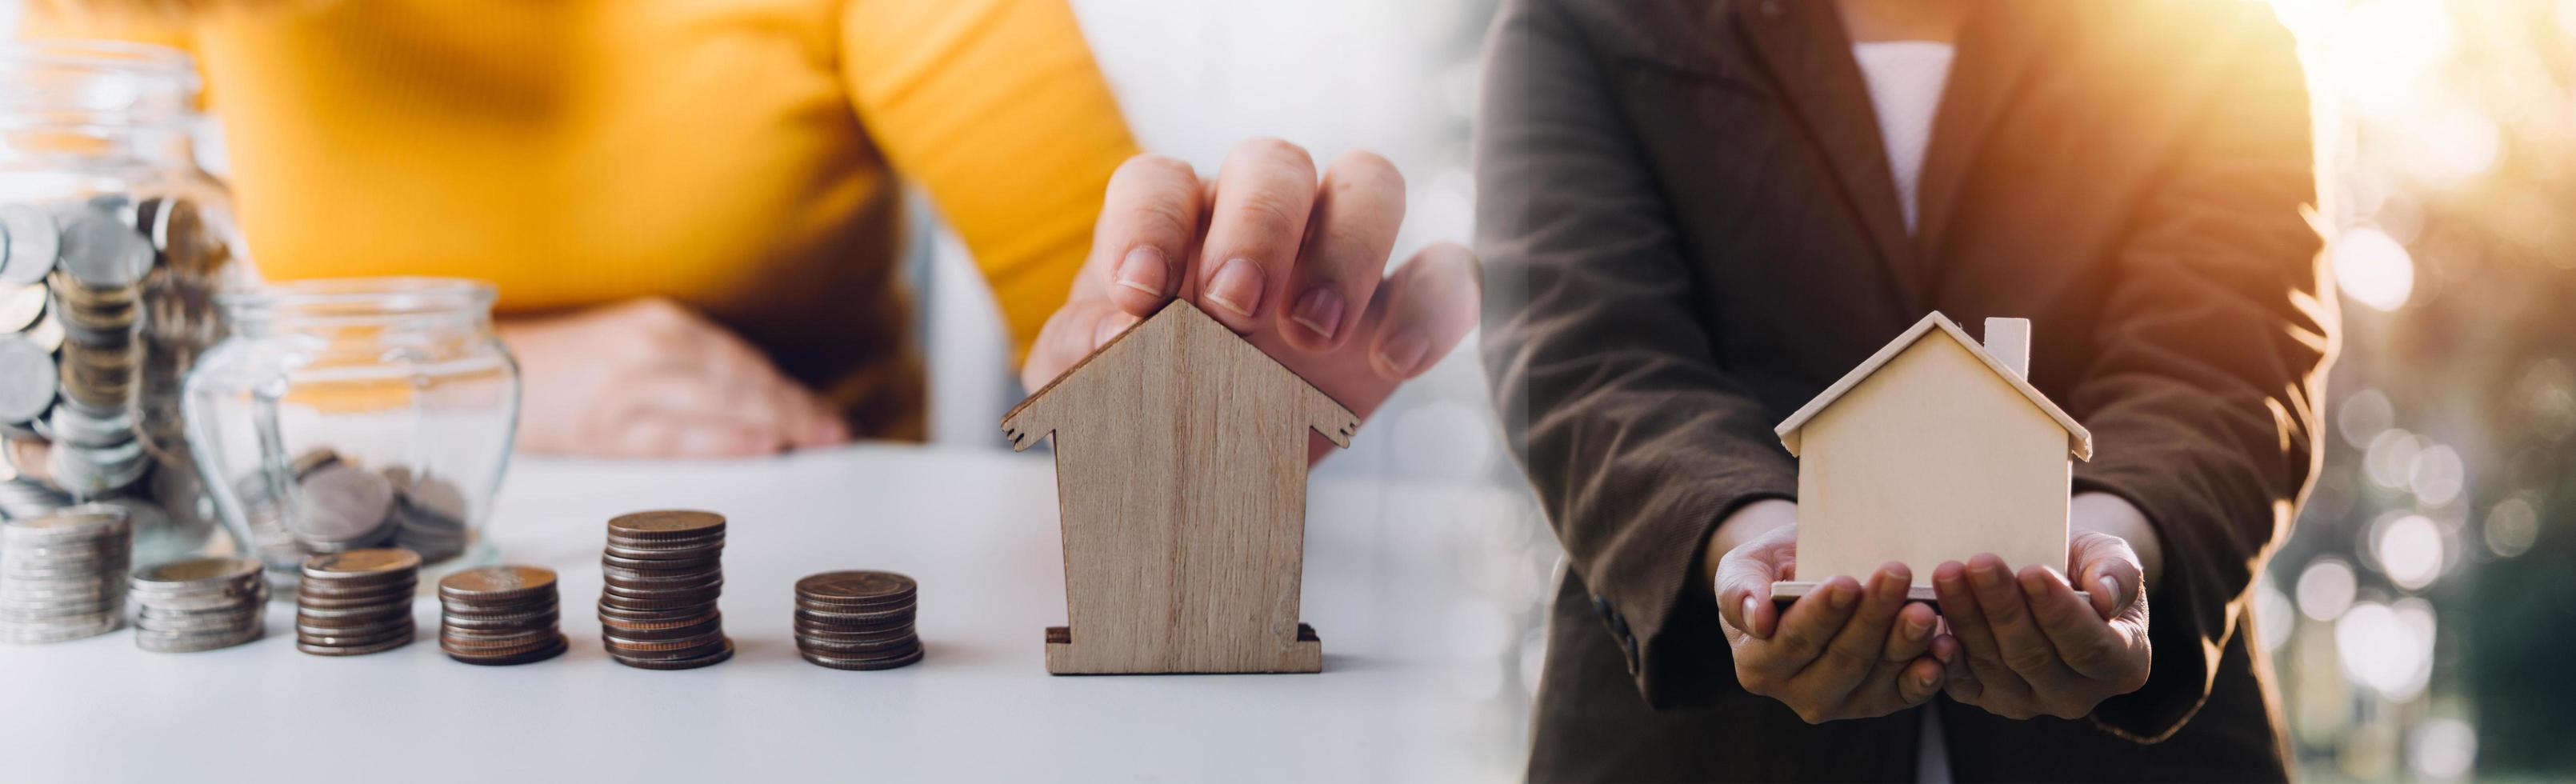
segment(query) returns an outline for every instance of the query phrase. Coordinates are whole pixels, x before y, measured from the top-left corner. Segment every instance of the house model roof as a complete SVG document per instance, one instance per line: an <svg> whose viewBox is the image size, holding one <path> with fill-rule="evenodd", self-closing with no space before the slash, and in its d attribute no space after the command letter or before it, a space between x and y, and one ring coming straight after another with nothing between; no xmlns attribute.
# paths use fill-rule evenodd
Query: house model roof
<svg viewBox="0 0 2576 784"><path fill-rule="evenodd" d="M1808 422L1885 365L1921 340L1934 335L1941 335L1956 342L2040 411L2050 417L2067 433L2069 454L2076 459L2089 460L2093 451L2090 433L1979 342L1969 337L1959 326L1937 311L1928 315L1845 375L1777 426L1774 431L1794 456L1800 449L1799 431Z"/></svg>

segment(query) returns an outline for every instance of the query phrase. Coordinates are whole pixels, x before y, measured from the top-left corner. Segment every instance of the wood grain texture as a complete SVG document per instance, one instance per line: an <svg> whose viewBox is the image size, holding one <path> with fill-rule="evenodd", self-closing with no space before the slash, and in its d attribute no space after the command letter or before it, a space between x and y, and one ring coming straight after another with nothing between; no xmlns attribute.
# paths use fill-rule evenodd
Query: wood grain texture
<svg viewBox="0 0 2576 784"><path fill-rule="evenodd" d="M1933 569L1944 561L1963 561L1980 552L1994 552L2014 568L2036 563L2064 569L2071 470L2068 432L2052 416L2029 403L2015 381L1957 340L1931 338L1917 341L1884 362L1804 423L1800 455L1798 555L1793 580L1811 584L1839 574L1863 579L1885 561L1901 561L1911 569L1915 586L1928 586Z"/></svg>
<svg viewBox="0 0 2576 784"><path fill-rule="evenodd" d="M1001 424L1017 450L1053 434L1067 582L1068 626L1049 634L1047 668L1056 674L1316 672L1321 668L1320 642L1298 621L1309 429L1347 447L1359 418L1193 306L1178 301L1115 339L1008 414Z"/></svg>

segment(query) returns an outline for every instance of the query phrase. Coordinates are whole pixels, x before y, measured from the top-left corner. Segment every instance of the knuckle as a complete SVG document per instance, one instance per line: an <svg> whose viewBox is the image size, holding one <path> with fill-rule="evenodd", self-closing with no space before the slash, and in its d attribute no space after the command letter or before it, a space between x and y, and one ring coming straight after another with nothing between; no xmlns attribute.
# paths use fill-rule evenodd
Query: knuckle
<svg viewBox="0 0 2576 784"><path fill-rule="evenodd" d="M2029 673L2038 671L2050 664L2055 657L2049 652L2030 647L2020 647L2002 652L2003 664L2014 672Z"/></svg>
<svg viewBox="0 0 2576 784"><path fill-rule="evenodd" d="M1231 154L1260 162L1300 169L1308 174L1308 179L1313 179L1314 164L1310 153L1300 146L1274 137L1258 137L1241 142Z"/></svg>
<svg viewBox="0 0 2576 784"><path fill-rule="evenodd" d="M1820 725L1832 720L1832 716L1822 709L1810 706L1803 706L1793 709L1797 716L1805 723L1811 725Z"/></svg>
<svg viewBox="0 0 2576 784"><path fill-rule="evenodd" d="M1195 170L1187 163L1178 159L1156 153L1145 153L1132 157L1120 165L1112 177L1145 177L1191 181L1196 179Z"/></svg>
<svg viewBox="0 0 2576 784"><path fill-rule="evenodd" d="M1329 169L1330 176L1337 184L1337 188L1362 188L1374 185L1391 185L1400 193L1404 185L1404 179L1399 169L1385 157L1366 150L1352 150L1336 156Z"/></svg>
<svg viewBox="0 0 2576 784"><path fill-rule="evenodd" d="M1136 222L1136 229L1147 243L1168 246L1161 249L1168 255L1177 253L1196 226L1196 219L1185 204L1176 201L1157 199L1134 205L1129 213Z"/></svg>
<svg viewBox="0 0 2576 784"><path fill-rule="evenodd" d="M1295 242L1299 233L1298 227L1305 220L1310 203L1297 203L1296 198L1300 195L1270 191L1252 191L1232 205L1227 218L1243 229L1248 229L1256 241L1277 242Z"/></svg>

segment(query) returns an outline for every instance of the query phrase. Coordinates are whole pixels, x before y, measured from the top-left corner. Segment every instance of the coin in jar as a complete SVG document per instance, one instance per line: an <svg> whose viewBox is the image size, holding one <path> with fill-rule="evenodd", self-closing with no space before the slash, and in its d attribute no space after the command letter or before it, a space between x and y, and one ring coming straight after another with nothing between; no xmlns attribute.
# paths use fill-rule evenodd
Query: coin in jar
<svg viewBox="0 0 2576 784"><path fill-rule="evenodd" d="M47 353L18 335L0 336L0 422L28 422L42 417L53 403L57 378L55 363Z"/></svg>
<svg viewBox="0 0 2576 784"><path fill-rule="evenodd" d="M6 255L0 255L0 282L21 285L31 285L43 280L52 270L59 254L60 233L53 218L43 209L25 204L0 205L0 231L6 231Z"/></svg>

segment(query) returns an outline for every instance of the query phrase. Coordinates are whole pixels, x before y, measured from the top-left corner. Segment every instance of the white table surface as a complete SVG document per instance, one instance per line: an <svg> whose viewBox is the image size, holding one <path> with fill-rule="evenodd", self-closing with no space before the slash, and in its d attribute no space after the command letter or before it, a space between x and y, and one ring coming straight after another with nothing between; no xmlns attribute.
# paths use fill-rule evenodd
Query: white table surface
<svg viewBox="0 0 2576 784"><path fill-rule="evenodd" d="M1311 492L1303 615L1324 640L1325 672L1311 675L1054 677L1043 670L1043 627L1064 623L1062 563L1049 458L986 450L867 446L770 460L712 463L521 462L507 481L491 531L506 560L558 569L571 652L551 662L481 668L447 660L435 646L436 600L416 601L421 641L393 652L350 658L308 656L293 649L290 605L271 604L266 640L193 655L140 652L127 632L48 646L0 646L0 781L197 780L374 781L492 781L1035 780L1474 780L1516 777L1524 754L1517 729L1526 698L1483 681L1521 677L1488 650L1500 632L1484 616L1521 617L1520 608L1463 614L1458 608L1496 608L1495 587L1455 578L1461 558L1491 558L1485 540L1516 518L1520 497L1500 487L1319 479ZM730 516L723 611L738 655L715 667L670 673L625 668L604 657L595 615L603 521L618 512L666 507L710 508ZM795 579L843 567L897 570L919 579L924 662L891 671L845 673L798 659L788 627ZM1543 580L1498 564L1482 582ZM1503 595L1538 595L1518 584Z"/></svg>

